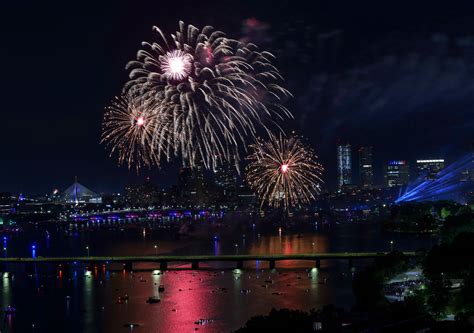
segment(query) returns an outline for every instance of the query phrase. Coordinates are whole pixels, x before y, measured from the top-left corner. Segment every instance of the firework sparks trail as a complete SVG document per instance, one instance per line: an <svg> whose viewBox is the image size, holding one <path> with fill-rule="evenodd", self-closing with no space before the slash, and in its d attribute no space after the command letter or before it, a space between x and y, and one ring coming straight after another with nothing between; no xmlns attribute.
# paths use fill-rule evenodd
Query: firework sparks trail
<svg viewBox="0 0 474 333"><path fill-rule="evenodd" d="M126 67L129 72L130 79L124 87L125 92L131 90L154 99L149 105L153 110L145 112L143 127L132 130L126 127L122 118L134 117L126 114L114 115L106 115L104 130L104 141L111 143L112 149L119 151L119 161L126 162L130 166L135 158L138 165L158 164L163 156L168 160L173 156L180 156L184 165L194 166L202 162L207 169L214 169L220 164L231 161L239 161L239 151L255 140L257 128L261 128L270 133L269 127L278 126L278 122L293 116L282 104L291 94L278 84L283 79L272 62L274 57L269 52L261 51L253 44L246 44L226 37L224 33L207 26L200 30L191 25L187 26L180 21L178 31L169 38L158 28L154 29L161 41L152 43L142 42L143 49L138 51L136 60L129 62ZM113 120L119 122L117 125L112 124ZM125 104L119 107L125 110Z"/></svg>
<svg viewBox="0 0 474 333"><path fill-rule="evenodd" d="M156 114L155 109L155 100L148 95L144 95L132 89L121 96L115 97L111 103L107 108L104 116L102 136L101 142L106 144L111 150L110 155L118 154L119 164L127 164L129 168L135 162L137 168L159 164L159 159L153 147L164 140L164 135L157 133L158 126L161 116Z"/></svg>
<svg viewBox="0 0 474 333"><path fill-rule="evenodd" d="M247 158L249 161L246 171L246 179L249 185L258 195L262 205L266 202L269 206L278 207L282 206L287 210L289 207L308 203L314 199L316 195L320 193L321 179L323 168L317 161L317 157L311 149L303 144L300 138L294 135L286 138L280 134L279 136L271 135L270 140L266 141L259 139L251 147L253 151Z"/></svg>

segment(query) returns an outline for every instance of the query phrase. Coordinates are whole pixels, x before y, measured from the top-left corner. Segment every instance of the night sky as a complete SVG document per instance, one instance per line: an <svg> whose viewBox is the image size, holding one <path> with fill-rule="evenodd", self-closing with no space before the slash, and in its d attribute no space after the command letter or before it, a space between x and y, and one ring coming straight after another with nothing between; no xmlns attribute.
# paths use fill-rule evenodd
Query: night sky
<svg viewBox="0 0 474 333"><path fill-rule="evenodd" d="M179 19L200 27L207 24L226 32L229 37L255 42L277 56L277 65L286 79L285 85L295 97L287 103L296 119L285 123L285 130L295 130L304 135L318 153L327 171L327 186L332 187L335 182L335 145L337 140L348 141L356 148L362 145L374 145L376 173L380 179L382 163L389 159L444 158L453 161L467 151L474 140L474 6L464 2L446 2L444 6L431 2L377 1L193 1L24 1L3 1L0 7L0 55L2 77L0 81L2 125L0 132L0 191L39 193L65 188L78 176L80 182L98 192L121 190L125 184L138 181L148 175L163 187L174 183L178 162L164 165L162 169L140 172L118 166L99 142L103 109L127 80L126 63L134 58L142 40L156 40L151 29L154 24L169 33L176 31Z"/></svg>

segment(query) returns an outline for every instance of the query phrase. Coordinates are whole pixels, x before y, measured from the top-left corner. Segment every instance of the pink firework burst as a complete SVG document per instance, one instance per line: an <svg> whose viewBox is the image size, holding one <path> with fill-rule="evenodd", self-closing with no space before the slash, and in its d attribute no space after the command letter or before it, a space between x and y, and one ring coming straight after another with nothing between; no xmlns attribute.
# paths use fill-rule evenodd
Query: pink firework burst
<svg viewBox="0 0 474 333"><path fill-rule="evenodd" d="M160 57L160 61L161 69L163 73L167 78L172 80L179 81L184 79L188 77L190 73L192 65L192 56L180 50L173 50Z"/></svg>

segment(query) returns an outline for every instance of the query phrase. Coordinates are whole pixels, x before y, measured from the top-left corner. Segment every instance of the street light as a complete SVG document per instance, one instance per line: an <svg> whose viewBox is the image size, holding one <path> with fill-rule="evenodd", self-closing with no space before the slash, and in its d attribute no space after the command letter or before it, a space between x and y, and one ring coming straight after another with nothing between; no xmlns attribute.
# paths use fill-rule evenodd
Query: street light
<svg viewBox="0 0 474 333"><path fill-rule="evenodd" d="M88 258L90 255L89 246L86 246L87 254Z"/></svg>
<svg viewBox="0 0 474 333"><path fill-rule="evenodd" d="M393 248L394 242L392 239L390 242L391 252L393 252Z"/></svg>
<svg viewBox="0 0 474 333"><path fill-rule="evenodd" d="M155 252L155 256L157 256L158 253L157 252L158 245L154 245Z"/></svg>

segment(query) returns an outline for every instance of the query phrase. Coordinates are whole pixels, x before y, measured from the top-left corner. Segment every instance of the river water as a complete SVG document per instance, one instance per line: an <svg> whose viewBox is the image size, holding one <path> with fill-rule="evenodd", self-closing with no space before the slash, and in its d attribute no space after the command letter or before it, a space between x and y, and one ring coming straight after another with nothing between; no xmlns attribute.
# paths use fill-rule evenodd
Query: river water
<svg viewBox="0 0 474 333"><path fill-rule="evenodd" d="M12 272L3 277L0 284L1 332L192 332L229 332L242 326L251 316L268 313L272 308L289 308L307 310L331 303L349 309L354 301L351 289L352 273L346 261L322 261L321 269L312 268L313 262L277 262L277 268L270 271L265 262L247 262L242 270L233 269L230 263L216 263L201 265L202 269L196 271L186 270L187 264L171 265L170 270L161 273L153 264L134 265L134 272L124 272L118 267L92 267L87 270L80 265L61 270L51 265L38 267L34 273L20 266L8 265L3 269ZM394 249L411 251L429 247L438 241L435 237L384 233L374 224L343 224L328 229L296 234L279 229L260 234L257 229L250 229L245 232L228 232L218 238L202 237L177 238L152 229L66 231L60 228L49 230L43 228L7 237L3 256L18 256L115 255L195 254L262 254L363 251L388 251L392 240ZM146 304L149 296L159 296L161 300L158 304ZM5 314L5 308L11 305L17 309L14 315ZM356 268L366 265L367 261L355 261ZM118 303L118 298L126 295L129 299ZM166 291L159 293L158 285L164 285Z"/></svg>

